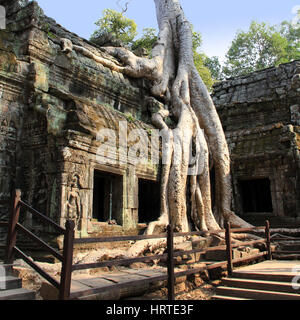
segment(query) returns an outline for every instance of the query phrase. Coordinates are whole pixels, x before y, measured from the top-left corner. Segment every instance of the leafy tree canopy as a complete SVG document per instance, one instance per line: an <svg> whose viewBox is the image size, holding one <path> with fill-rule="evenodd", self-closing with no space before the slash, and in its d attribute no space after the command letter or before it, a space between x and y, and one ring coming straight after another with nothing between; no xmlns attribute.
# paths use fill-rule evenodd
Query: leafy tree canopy
<svg viewBox="0 0 300 320"><path fill-rule="evenodd" d="M208 67L205 62L206 62L207 56L202 52L201 51L202 41L202 37L201 33L197 32L195 32L193 26L190 27L192 28L193 44L194 62L197 69L203 81L207 87L210 92L212 90L212 86L215 82L212 76L211 70Z"/></svg>
<svg viewBox="0 0 300 320"><path fill-rule="evenodd" d="M142 37L134 41L133 42L131 48L137 55L142 55L151 56L153 46L157 40L157 33L156 29L152 28L144 28L143 31Z"/></svg>
<svg viewBox="0 0 300 320"><path fill-rule="evenodd" d="M221 63L220 62L219 57L215 56L211 57L207 57L206 55L204 62L205 66L210 70L212 77L214 80L215 81L220 81L224 80L224 77Z"/></svg>
<svg viewBox="0 0 300 320"><path fill-rule="evenodd" d="M274 66L300 58L300 50L299 35L300 29L288 22L284 22L278 26L271 26L265 22L260 23L253 21L250 26L249 30L247 32L239 31L234 39L228 52L227 52L225 64L223 71L226 77L232 77L248 74L255 71Z"/></svg>
<svg viewBox="0 0 300 320"><path fill-rule="evenodd" d="M134 20L127 18L124 14L112 9L105 9L103 12L103 17L98 20L95 24L99 27L92 35L90 39L91 41L101 45L105 44L105 40L108 42L113 40L114 41L120 42L125 45L130 45L134 39L137 35L137 26Z"/></svg>

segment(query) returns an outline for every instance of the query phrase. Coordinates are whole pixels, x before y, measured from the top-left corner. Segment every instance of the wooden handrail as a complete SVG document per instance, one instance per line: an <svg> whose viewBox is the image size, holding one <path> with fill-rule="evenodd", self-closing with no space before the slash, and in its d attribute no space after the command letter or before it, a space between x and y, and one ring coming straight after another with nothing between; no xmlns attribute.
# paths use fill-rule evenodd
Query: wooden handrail
<svg viewBox="0 0 300 320"><path fill-rule="evenodd" d="M19 203L21 199L21 191L19 190L15 190L12 198L12 202L11 213L9 221L7 239L7 245L5 255L5 264L12 264L12 263L14 259L14 248L16 244L17 236L17 231L16 226L18 222L19 218L20 211L20 207Z"/></svg>
<svg viewBox="0 0 300 320"><path fill-rule="evenodd" d="M63 261L63 256L53 248L41 239L36 236L30 231L20 224L18 222L17 227L17 229L26 235L34 241L38 243L39 245L48 251L55 257L60 261Z"/></svg>
<svg viewBox="0 0 300 320"><path fill-rule="evenodd" d="M167 230L167 248L168 274L168 300L175 300L175 284L174 263L174 236L173 227L172 223L168 225Z"/></svg>
<svg viewBox="0 0 300 320"><path fill-rule="evenodd" d="M75 223L71 220L67 220L65 225L66 227L66 231L64 239L63 260L61 274L61 279L59 297L60 300L68 300L70 296L71 286L72 269L73 257L74 235Z"/></svg>
<svg viewBox="0 0 300 320"><path fill-rule="evenodd" d="M64 234L65 234L66 230L56 223L46 216L36 210L26 203L24 201L20 200L19 202L21 206L22 207L29 211L31 213L37 216L37 218L39 218L45 222L48 223L56 229L59 233Z"/></svg>
<svg viewBox="0 0 300 320"><path fill-rule="evenodd" d="M232 244L232 248L236 248L241 247L249 246L260 243L266 243L266 239L256 239L258 240L253 240L245 242L244 241L242 245L240 244Z"/></svg>
<svg viewBox="0 0 300 320"><path fill-rule="evenodd" d="M73 221L66 221L66 228L63 228L53 221L33 208L28 204L21 200L21 190L15 190L12 200L12 205L10 217L8 225L8 231L5 258L5 263L10 265L13 261L13 256L15 252L28 264L44 278L59 290L59 298L62 300L66 300L70 298L71 279L73 255L74 223ZM47 251L60 261L62 261L61 279L60 283L41 268L16 246L17 231L20 231ZM22 225L19 222L20 208L23 208L30 212L42 220L42 222L55 228L59 233L64 235L64 239L63 256L57 251Z"/></svg>
<svg viewBox="0 0 300 320"><path fill-rule="evenodd" d="M196 231L180 233L175 233L174 231L174 237L178 237L193 236L206 236L212 234L218 234L223 233L226 231L223 229L221 229L219 230L200 231Z"/></svg>
<svg viewBox="0 0 300 320"><path fill-rule="evenodd" d="M231 232L234 233L240 233L249 232L262 229L266 228L263 226L253 226L255 227L247 228L231 228Z"/></svg>
<svg viewBox="0 0 300 320"><path fill-rule="evenodd" d="M121 236L104 237L90 238L78 238L74 239L74 244L79 244L100 243L114 242L131 241L147 240L156 239L160 239L167 238L167 234L159 234L157 235L143 235ZM221 230L202 231L198 231L183 233L174 233L174 237L180 237L197 235L200 236L211 234L225 233L225 230Z"/></svg>
<svg viewBox="0 0 300 320"><path fill-rule="evenodd" d="M262 251L264 252L261 252L251 255L247 257L240 258L234 259L232 260L232 264L233 264L249 261L254 260L261 257L266 256L267 256L268 252L266 251Z"/></svg>
<svg viewBox="0 0 300 320"><path fill-rule="evenodd" d="M60 285L58 281L52 277L42 269L35 263L24 253L18 248L16 247L14 247L14 251L21 256L21 258L37 272L49 282L55 287L58 289L60 288Z"/></svg>
<svg viewBox="0 0 300 320"><path fill-rule="evenodd" d="M145 235L125 236L109 237L89 238L78 238L74 239L74 244L80 244L99 243L116 242L129 241L148 240L153 239L166 238L166 234L163 234L159 235Z"/></svg>

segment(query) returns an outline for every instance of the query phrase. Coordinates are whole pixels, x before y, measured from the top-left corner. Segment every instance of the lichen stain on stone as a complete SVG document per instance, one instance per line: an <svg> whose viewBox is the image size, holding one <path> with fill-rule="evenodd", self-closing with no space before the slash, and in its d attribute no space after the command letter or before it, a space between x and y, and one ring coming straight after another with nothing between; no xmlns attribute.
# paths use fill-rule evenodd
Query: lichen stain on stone
<svg viewBox="0 0 300 320"><path fill-rule="evenodd" d="M0 50L0 72L3 71L8 73L9 72L15 73L18 72L18 62L15 55L13 53L5 51Z"/></svg>
<svg viewBox="0 0 300 320"><path fill-rule="evenodd" d="M47 111L47 116L48 132L53 134L54 135L58 135L62 133L62 130L64 126L67 116L65 111L60 109L56 106L57 107L49 107Z"/></svg>
<svg viewBox="0 0 300 320"><path fill-rule="evenodd" d="M299 151L300 149L300 133L296 133L296 144L298 148Z"/></svg>
<svg viewBox="0 0 300 320"><path fill-rule="evenodd" d="M56 136L61 135L67 118L67 111L63 109L62 102L58 99L50 96L46 94L37 95L36 102L34 105L34 109L38 112L46 117L47 121L47 132Z"/></svg>
<svg viewBox="0 0 300 320"><path fill-rule="evenodd" d="M33 72L31 73L34 75L33 78L33 83L34 87L41 90L42 91L47 92L49 89L49 68L45 65L44 64L37 61L35 61L32 65Z"/></svg>

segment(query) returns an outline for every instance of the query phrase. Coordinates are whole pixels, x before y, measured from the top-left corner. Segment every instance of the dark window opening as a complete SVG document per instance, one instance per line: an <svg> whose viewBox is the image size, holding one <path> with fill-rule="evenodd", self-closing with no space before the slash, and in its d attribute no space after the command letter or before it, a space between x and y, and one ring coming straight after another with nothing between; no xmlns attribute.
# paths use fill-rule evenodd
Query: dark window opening
<svg viewBox="0 0 300 320"><path fill-rule="evenodd" d="M122 176L107 173L95 170L94 173L94 179L93 202L93 219L102 222L106 222L115 220L115 223L121 224L121 216L123 192L122 191Z"/></svg>
<svg viewBox="0 0 300 320"><path fill-rule="evenodd" d="M139 223L148 223L154 221L158 219L160 215L160 183L155 182L146 180L139 179L139 195L138 193L139 206L138 210L139 214Z"/></svg>
<svg viewBox="0 0 300 320"><path fill-rule="evenodd" d="M267 179L261 179L242 181L239 182L240 190L242 199L243 211L244 213L257 212L273 212L271 192L270 185L270 180L266 178Z"/></svg>

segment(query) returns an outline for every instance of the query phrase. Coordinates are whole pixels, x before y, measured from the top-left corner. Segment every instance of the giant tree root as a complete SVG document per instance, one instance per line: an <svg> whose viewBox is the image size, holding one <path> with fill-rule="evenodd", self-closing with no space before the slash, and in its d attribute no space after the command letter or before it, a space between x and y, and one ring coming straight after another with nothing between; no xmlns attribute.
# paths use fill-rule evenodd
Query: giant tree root
<svg viewBox="0 0 300 320"><path fill-rule="evenodd" d="M190 214L196 230L220 230L219 221L229 221L234 227L250 227L252 226L234 214L231 210L232 189L231 184L229 151L223 129L217 112L210 95L195 66L193 55L193 40L191 27L185 16L178 0L154 0L156 7L159 30L158 40L153 49L151 59L138 57L125 48L106 47L101 49L115 58L111 60L105 58L79 46L75 46L68 40L62 39L62 50L67 53L73 50L111 69L135 78L148 78L152 83L151 94L165 104L162 109L152 115L152 120L154 125L166 134L166 162L163 163L161 197L161 216L158 221L149 225L148 234L153 234L156 228L160 228L172 221L175 231L186 232L190 231L187 214ZM212 214L209 172L209 150L211 151L215 169L216 185L216 217ZM170 113L176 124L172 131L168 126L166 120ZM191 213L186 209L190 203ZM187 199L187 190L192 195Z"/></svg>

